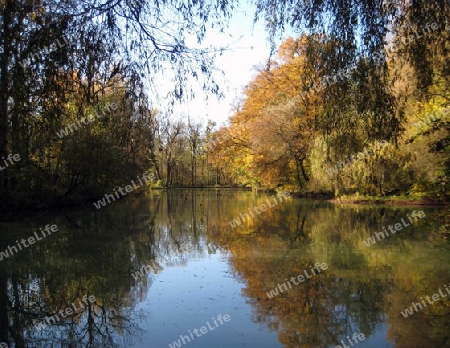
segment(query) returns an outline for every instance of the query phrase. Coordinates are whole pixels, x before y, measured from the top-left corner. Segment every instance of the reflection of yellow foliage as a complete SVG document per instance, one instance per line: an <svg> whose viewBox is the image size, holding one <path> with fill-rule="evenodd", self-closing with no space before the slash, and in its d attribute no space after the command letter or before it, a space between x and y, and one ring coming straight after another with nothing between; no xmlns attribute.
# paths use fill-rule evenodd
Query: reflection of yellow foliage
<svg viewBox="0 0 450 348"><path fill-rule="evenodd" d="M362 242L387 223L386 216L380 214L381 209L365 206L323 207L317 210L310 204L293 201L258 217L246 235L238 236L224 225L220 234L220 243L224 243L231 252L231 262L237 275L245 284L243 291L254 309L253 320L267 324L270 329L277 330L280 342L286 347L312 347L337 345L340 338L348 334L347 330L350 323L367 337L373 333L377 324L383 322L384 313L388 314L389 333L391 340L396 342L396 347L439 347L437 338L445 337L445 319L432 319L437 329L423 323L424 318L420 316L406 320L397 317L407 304L425 294L431 294L448 280L450 260L448 251L436 252L436 246L443 243L437 235L428 236L429 245L411 240L411 229L368 249ZM293 276L299 275L316 261L325 262L330 266L326 271L270 299L266 293ZM431 315L441 316L448 312L448 299L433 306ZM422 224L415 227L413 236L426 236L435 228ZM410 339L411 321L416 325L414 339ZM258 199L248 201L249 206L259 203ZM430 213L430 221L440 222ZM399 214L398 210L392 210L389 215Z"/></svg>

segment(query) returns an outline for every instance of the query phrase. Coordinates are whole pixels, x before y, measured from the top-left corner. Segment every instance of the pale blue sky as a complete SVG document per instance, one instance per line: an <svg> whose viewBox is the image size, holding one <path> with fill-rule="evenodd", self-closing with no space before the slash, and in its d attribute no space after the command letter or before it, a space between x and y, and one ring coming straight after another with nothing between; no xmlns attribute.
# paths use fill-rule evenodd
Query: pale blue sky
<svg viewBox="0 0 450 348"><path fill-rule="evenodd" d="M225 94L225 99L217 100L216 96L211 96L205 102L205 95L199 88L195 99L177 106L174 113L173 117L189 117L205 124L208 119L215 121L218 126L225 123L232 114L232 108L236 101L242 97L242 89L257 73L256 67L265 66L270 52L270 46L263 22L259 22L254 25L253 20L255 9L251 4L240 4L230 21L229 28L222 33L209 31L203 46L213 45L217 47L224 46L231 46L229 50L225 51L222 56L217 57L217 67L225 72L225 80L221 79L220 87Z"/></svg>

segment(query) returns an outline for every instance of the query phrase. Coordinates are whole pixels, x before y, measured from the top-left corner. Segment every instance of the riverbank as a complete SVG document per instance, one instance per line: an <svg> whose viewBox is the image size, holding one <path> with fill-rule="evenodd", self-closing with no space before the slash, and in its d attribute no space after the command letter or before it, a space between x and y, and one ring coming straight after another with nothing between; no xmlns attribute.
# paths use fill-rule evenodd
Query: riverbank
<svg viewBox="0 0 450 348"><path fill-rule="evenodd" d="M291 197L324 200L334 204L348 204L371 205L378 205L421 206L437 206L448 205L450 204L450 200L440 199L434 197L422 198L402 196L388 196L384 197L376 196L345 196L337 197L330 193L306 192L290 192Z"/></svg>
<svg viewBox="0 0 450 348"><path fill-rule="evenodd" d="M368 205L372 204L379 205L390 205L411 206L438 206L449 205L450 202L441 201L435 200L419 200L397 199L387 199L389 198L381 199L342 199L339 198L335 199L328 200L332 203L337 204L353 204Z"/></svg>
<svg viewBox="0 0 450 348"><path fill-rule="evenodd" d="M336 197L332 192L309 192L287 191L294 198L321 200L336 204L380 205L397 206L444 206L450 204L450 197L441 198L431 197L423 198L403 196L389 196L385 197L373 196L346 196ZM0 215L7 216L16 213L21 214L42 211L55 210L55 211L72 207L81 206L91 204L95 201L93 198L89 199L82 197L67 197L47 196L45 201L31 198L27 199L6 199L0 202ZM142 194L144 192L152 192L178 190L253 190L249 187L225 186L211 186L209 187L180 187L164 188L148 187L132 194L134 196ZM276 193L276 191L272 189L259 189L256 191Z"/></svg>

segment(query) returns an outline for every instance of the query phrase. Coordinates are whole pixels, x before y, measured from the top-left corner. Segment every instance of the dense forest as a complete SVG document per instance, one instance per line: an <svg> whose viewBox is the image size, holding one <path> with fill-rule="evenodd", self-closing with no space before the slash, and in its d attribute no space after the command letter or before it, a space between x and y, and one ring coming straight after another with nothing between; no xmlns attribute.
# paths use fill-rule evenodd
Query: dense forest
<svg viewBox="0 0 450 348"><path fill-rule="evenodd" d="M213 95L221 96L221 88L214 79L214 55L221 49L189 47L188 41L203 41L207 28L225 28L236 4L232 1L178 0L161 1L129 0L82 1L2 0L0 31L0 209L53 206L98 199L102 195L144 173L152 173L155 179L151 186L159 188L172 187L239 186L342 195L386 196L393 195L446 199L449 195L450 161L449 87L450 83L450 6L447 1L346 1L298 0L291 3L257 0L255 19L265 21L273 52L267 63L248 84L227 126L219 129L213 119L202 125L188 118L157 110L158 94L155 84L157 75L169 71L172 79L171 104L191 98L194 83ZM277 48L276 39L288 24L297 33L298 37L288 38Z"/></svg>
<svg viewBox="0 0 450 348"><path fill-rule="evenodd" d="M226 140L218 148L216 159L232 164L227 172L233 181L258 187L281 187L292 191L303 190L315 192L377 196L396 195L444 197L448 192L448 183L450 171L449 133L450 109L447 77L442 70L449 68L441 63L449 58L436 55L433 67L433 80L426 92L420 90L411 65L399 53L406 43L393 41L386 53L385 78L389 87L388 92L374 91L368 96L366 92L380 87L369 76L369 69L381 69L378 62L373 62L366 56L361 56L352 64L340 70L334 75L320 75L320 67L327 64L328 51L334 42L323 35L316 34L287 39L278 49L278 58L256 76L247 86L242 104L232 118L230 126L220 130L219 134Z"/></svg>

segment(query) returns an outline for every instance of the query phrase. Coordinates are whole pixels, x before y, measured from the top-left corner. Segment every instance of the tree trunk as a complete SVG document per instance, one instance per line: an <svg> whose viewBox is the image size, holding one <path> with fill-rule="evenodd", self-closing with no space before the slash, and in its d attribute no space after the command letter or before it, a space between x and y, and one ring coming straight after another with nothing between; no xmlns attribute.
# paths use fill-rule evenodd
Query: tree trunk
<svg viewBox="0 0 450 348"><path fill-rule="evenodd" d="M303 189L303 187L300 176L300 166L299 161L297 157L295 157L296 167L296 174L298 183L300 187L300 189Z"/></svg>
<svg viewBox="0 0 450 348"><path fill-rule="evenodd" d="M310 178L307 176L303 163L303 159L300 160L300 165L302 173L303 176L306 182L309 182Z"/></svg>
<svg viewBox="0 0 450 348"><path fill-rule="evenodd" d="M11 36L10 27L12 22L13 6L14 0L5 0L2 13L3 21L3 31L0 36L1 37L2 53L0 60L0 140L0 160L7 155L8 138L8 110L9 88L9 73L8 69L9 65L9 60L11 48ZM0 171L0 195L6 191L6 169Z"/></svg>
<svg viewBox="0 0 450 348"><path fill-rule="evenodd" d="M8 278L6 270L0 268L0 335L2 342L9 343L9 327L8 306L8 302L9 298L8 293ZM0 250L4 250L6 243L0 242Z"/></svg>

